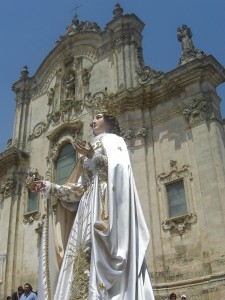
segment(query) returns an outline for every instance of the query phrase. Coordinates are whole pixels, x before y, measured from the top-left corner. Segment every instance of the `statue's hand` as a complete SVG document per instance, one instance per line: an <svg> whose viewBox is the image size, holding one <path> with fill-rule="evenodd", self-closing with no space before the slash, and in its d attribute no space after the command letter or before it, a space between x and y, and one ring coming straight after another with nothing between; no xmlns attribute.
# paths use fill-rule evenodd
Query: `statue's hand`
<svg viewBox="0 0 225 300"><path fill-rule="evenodd" d="M45 185L43 181L34 181L29 187L32 192L41 192L45 190Z"/></svg>
<svg viewBox="0 0 225 300"><path fill-rule="evenodd" d="M95 152L90 142L88 143L88 147L84 147L80 142L76 142L74 145L74 147L76 151L90 159L93 158L93 157L95 153Z"/></svg>

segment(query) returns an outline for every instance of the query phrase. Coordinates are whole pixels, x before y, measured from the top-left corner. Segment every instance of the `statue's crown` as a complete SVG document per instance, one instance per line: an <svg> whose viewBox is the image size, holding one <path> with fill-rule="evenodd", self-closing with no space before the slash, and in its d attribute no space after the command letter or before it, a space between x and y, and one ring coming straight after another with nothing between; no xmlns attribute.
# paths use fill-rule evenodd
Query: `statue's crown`
<svg viewBox="0 0 225 300"><path fill-rule="evenodd" d="M94 116L99 113L103 113L105 112L114 116L117 117L120 115L120 109L119 105L116 101L111 98L106 96L103 92L99 92L95 94L94 94L91 100L89 101L88 105L92 110L92 115Z"/></svg>

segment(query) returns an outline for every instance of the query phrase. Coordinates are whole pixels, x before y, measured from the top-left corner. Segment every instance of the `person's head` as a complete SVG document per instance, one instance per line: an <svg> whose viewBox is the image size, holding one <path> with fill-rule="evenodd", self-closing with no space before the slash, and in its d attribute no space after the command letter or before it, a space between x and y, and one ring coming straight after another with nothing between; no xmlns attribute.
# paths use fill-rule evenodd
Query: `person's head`
<svg viewBox="0 0 225 300"><path fill-rule="evenodd" d="M170 300L174 300L178 298L177 297L175 293L171 293L169 297Z"/></svg>
<svg viewBox="0 0 225 300"><path fill-rule="evenodd" d="M181 300L186 300L186 295L181 295Z"/></svg>
<svg viewBox="0 0 225 300"><path fill-rule="evenodd" d="M7 296L7 300L11 300L12 299L11 296Z"/></svg>
<svg viewBox="0 0 225 300"><path fill-rule="evenodd" d="M32 291L32 286L28 283L27 282L24 286L24 293L26 294Z"/></svg>
<svg viewBox="0 0 225 300"><path fill-rule="evenodd" d="M104 132L109 133L113 133L120 136L121 132L118 121L117 120L115 116L109 113L105 112L100 112L96 114L91 124L91 126L93 129L93 131L94 135L98 135Z"/></svg>
<svg viewBox="0 0 225 300"><path fill-rule="evenodd" d="M24 293L24 290L22 286L19 286L17 289L18 294L21 295Z"/></svg>

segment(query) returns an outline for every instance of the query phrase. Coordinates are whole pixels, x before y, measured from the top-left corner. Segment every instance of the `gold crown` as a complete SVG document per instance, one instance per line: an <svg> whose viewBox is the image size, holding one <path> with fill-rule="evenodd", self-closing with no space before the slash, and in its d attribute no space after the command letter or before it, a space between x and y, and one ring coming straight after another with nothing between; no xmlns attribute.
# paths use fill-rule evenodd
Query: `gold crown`
<svg viewBox="0 0 225 300"><path fill-rule="evenodd" d="M92 113L94 117L97 113L103 112L106 112L115 116L116 117L118 117L120 113L120 108L117 102L109 98L102 92L96 92L89 101L86 101L86 105L92 109Z"/></svg>

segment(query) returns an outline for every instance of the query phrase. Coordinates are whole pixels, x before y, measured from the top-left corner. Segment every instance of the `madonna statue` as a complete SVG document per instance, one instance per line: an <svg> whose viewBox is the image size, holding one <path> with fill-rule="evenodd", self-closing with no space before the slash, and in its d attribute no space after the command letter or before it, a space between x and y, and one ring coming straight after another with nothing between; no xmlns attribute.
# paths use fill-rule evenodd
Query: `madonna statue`
<svg viewBox="0 0 225 300"><path fill-rule="evenodd" d="M41 191L49 204L52 196L56 197L61 208L69 212L70 216L61 213L55 222L53 217L48 217L43 232L40 256L39 281L39 299L70 300L88 299L93 300L154 300L154 297L145 261L145 254L149 241L149 234L142 211L135 185L126 144L120 134L119 124L115 116L107 112L101 112L96 114L91 125L94 135L94 141L86 146L78 142L74 146L77 152L81 154L79 161L66 184L62 186L45 181L35 181L31 186L31 191ZM72 211L76 211L76 216L71 217ZM72 226L68 225L72 217L73 221ZM66 232L68 227L70 233L66 236ZM62 244L66 244L65 251ZM64 224L60 221L64 218Z"/></svg>

